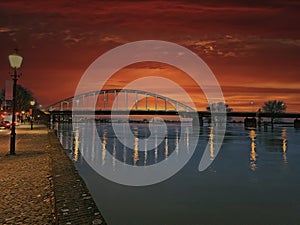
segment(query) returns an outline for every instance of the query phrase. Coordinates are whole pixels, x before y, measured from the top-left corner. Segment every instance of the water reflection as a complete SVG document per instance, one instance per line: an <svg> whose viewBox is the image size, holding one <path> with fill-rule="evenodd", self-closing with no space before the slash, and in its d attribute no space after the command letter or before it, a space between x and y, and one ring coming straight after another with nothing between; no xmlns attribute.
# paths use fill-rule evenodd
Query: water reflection
<svg viewBox="0 0 300 225"><path fill-rule="evenodd" d="M184 127L183 137L181 134L181 128L175 125L168 127L168 133L161 141L161 134L157 130L161 128L157 126L151 138L147 139L149 135L149 129L146 129L147 124L131 124L134 137L132 148L126 146L129 140L125 131L120 141L116 136L112 127L110 124L102 124L98 123L96 128L96 132L91 135L99 135L102 144L96 149L94 143L84 143L84 135L84 130L79 129L79 135L76 139L80 146L75 148L93 150L89 153L96 163L98 159L103 167L107 163L112 163L113 168L115 168L117 160L125 164L136 166L146 166L154 164L167 159L173 153L177 155L177 157L181 157L181 153L184 154L189 153L191 129L191 127ZM183 138L185 145L179 146L180 138ZM112 156L111 162L108 162L108 153ZM85 155L89 151L83 151ZM96 156L98 151L98 153L101 157ZM65 142L63 145L68 146ZM92 140L95 140L94 136Z"/></svg>
<svg viewBox="0 0 300 225"><path fill-rule="evenodd" d="M262 135L258 138L262 139L262 143L268 152L276 152L280 153L288 151L287 150L287 132L286 128L275 128L270 132L264 132L264 134L260 133L259 135Z"/></svg>
<svg viewBox="0 0 300 225"><path fill-rule="evenodd" d="M74 133L73 151L72 158L75 162L78 161L79 155L79 131L77 128Z"/></svg>
<svg viewBox="0 0 300 225"><path fill-rule="evenodd" d="M258 130L246 130L238 124L233 127L229 127L226 133L226 141L222 146L221 153L216 158L215 146L218 140L218 133L211 127L204 127L195 154L201 157L201 151L208 143L208 157L217 161L211 165L212 169L200 174L192 168L197 168L199 160L194 157L184 169L170 180L149 188L133 188L119 189L100 178L87 175L97 203L111 206L105 213L108 218L113 217L113 212L118 211L122 218L117 224L124 224L125 218L135 218L139 222L142 218L149 221L155 216L155 220L163 221L167 216L170 221L163 224L199 224L199 211L206 215L215 213L215 208L206 206L220 206L219 221L214 224L231 224L233 220L228 221L229 216L237 219L236 224L243 224L252 209L265 213L271 216L248 217L251 224L288 224L298 220L299 202L299 155L299 132L290 127L285 128L275 127L273 132L266 132ZM168 134L163 141L157 148L149 149L150 144L157 143L155 135L149 140L142 142L142 138L133 138L132 149L126 147L115 136L110 126L106 124L97 124L98 128L94 134L101 136L101 145L93 151L95 156L99 158L99 164L103 163L102 156L106 154L104 168L112 164L112 169L118 170L123 168L124 164L136 164L136 166L145 166L145 169L156 161L166 160L171 161L171 155L180 158L187 150L186 141L193 139L193 132L189 130L190 136L185 132L180 132L180 128L175 125L168 130ZM80 125L77 132L71 132L67 130L59 132L60 138L66 146L73 146L74 155L82 148L93 149L93 144L85 142L82 134L86 131ZM145 124L134 124L137 129L133 129L135 137L143 137ZM124 209L128 208L128 202L132 205L140 204L134 212ZM226 211L227 202L233 202L232 207ZM188 221L178 222L183 214ZM183 133L183 143L179 145L181 133ZM125 135L120 140L129 141ZM111 192L99 191L99 190L115 190ZM66 137L73 134L75 139ZM78 167L83 170L84 163ZM113 205L116 210L110 210ZM156 224L152 221L146 224ZM61 126L61 130L68 128ZM247 204L251 198L251 205ZM143 198L143 204L139 203ZM223 196L217 199L216 196ZM165 213L161 213L163 208ZM281 220L287 220L287 223ZM122 162L121 166L118 161Z"/></svg>
<svg viewBox="0 0 300 225"><path fill-rule="evenodd" d="M96 135L96 130L94 126L92 129L92 143L96 142L95 141ZM92 154L92 158L95 158L95 151L96 153L95 145L92 145L91 148Z"/></svg>
<svg viewBox="0 0 300 225"><path fill-rule="evenodd" d="M147 140L145 140L144 147L144 167L147 163L147 155L148 157L147 150L148 150L147 147Z"/></svg>
<svg viewBox="0 0 300 225"><path fill-rule="evenodd" d="M286 163L288 163L287 152L287 130L285 129L283 129L281 133L282 143L283 158L283 162Z"/></svg>
<svg viewBox="0 0 300 225"><path fill-rule="evenodd" d="M155 147L156 145L154 153L155 155L155 165L157 163L158 157L158 138L156 134L155 139Z"/></svg>
<svg viewBox="0 0 300 225"><path fill-rule="evenodd" d="M210 158L212 161L215 157L214 142L214 129L211 125L209 128L209 136L208 134L209 140L209 144L210 154Z"/></svg>
<svg viewBox="0 0 300 225"><path fill-rule="evenodd" d="M106 164L105 163L106 153L107 139L107 132L105 131L103 132L102 141L102 165Z"/></svg>
<svg viewBox="0 0 300 225"><path fill-rule="evenodd" d="M176 127L175 132L176 133L175 140L175 150L177 156L179 153L179 138L178 137L179 131Z"/></svg>
<svg viewBox="0 0 300 225"><path fill-rule="evenodd" d="M251 140L251 144L250 159L250 168L253 172L254 171L257 169L257 156L258 156L255 150L256 148L255 137L256 139L256 131L254 130L250 130L249 132L249 136Z"/></svg>
<svg viewBox="0 0 300 225"><path fill-rule="evenodd" d="M165 140L165 159L169 158L168 157L168 137L166 137Z"/></svg>
<svg viewBox="0 0 300 225"><path fill-rule="evenodd" d="M96 145L92 143L87 143L84 138L85 128L79 124L73 132L69 124L59 124L58 129L58 136L64 148L70 150L70 156L74 162L82 159L80 154L88 154L97 162L104 166L106 163L110 163L115 170L116 160L120 161L125 164L137 166L146 166L154 164L167 159L173 152L177 157L181 157L181 153L185 152L189 152L189 144L192 132L190 127L181 128L178 126L169 126L167 135L159 145L158 141L159 139L158 134L153 135L151 139L146 139L149 135L149 130L145 128L146 124L134 124L132 130L135 137L133 141L132 149L126 147L127 135L122 136L124 146L114 134L112 127L108 124L97 124L97 127L94 127L91 133L93 137L92 142L96 140L95 136L99 134L101 142L100 149L95 147ZM279 128L270 133L263 132L254 129L247 131L247 135L251 142L245 142L249 151L249 168L253 171L257 171L257 162L258 158L257 149L257 144L263 153L261 160L265 160L265 152L277 152L277 160L280 153L280 160L287 165L288 161L288 133L286 128ZM210 160L214 160L216 156L215 147L217 136L213 127L209 126L207 130L205 128L201 136L208 137L209 154ZM242 136L236 136L236 139L227 139L227 144L230 142L235 145L242 140ZM179 138L183 138L185 144L179 147ZM184 129L183 137L180 137L181 132L180 129ZM226 135L230 134L233 138L233 132L228 131ZM108 154L112 155L111 160L108 161ZM80 149L88 149L88 151L81 152ZM153 149L149 149L149 146L155 146ZM140 140L146 140L143 142Z"/></svg>
<svg viewBox="0 0 300 225"><path fill-rule="evenodd" d="M256 143L258 140L258 144L262 146L259 148L267 151L265 152L277 153L277 156L272 154L275 158L279 159L279 154L283 153L282 154L282 162L286 164L288 163L287 150L288 137L287 130L286 128L278 128L269 133L252 130L249 131L249 136L251 141L250 150L250 169L254 171L257 169L257 161L258 155L256 149Z"/></svg>
<svg viewBox="0 0 300 225"><path fill-rule="evenodd" d="M186 127L186 148L189 154L189 148L190 150L189 143L189 127Z"/></svg>
<svg viewBox="0 0 300 225"><path fill-rule="evenodd" d="M134 156L133 154L134 161L134 165L136 165L136 163L139 159L139 143L138 132L137 129L134 133L135 137L134 150Z"/></svg>
<svg viewBox="0 0 300 225"><path fill-rule="evenodd" d="M114 143L113 147L114 145L113 150L113 156L112 160L113 170L115 170L116 164L116 154L117 150L116 139L117 141L116 137L113 138L114 142Z"/></svg>

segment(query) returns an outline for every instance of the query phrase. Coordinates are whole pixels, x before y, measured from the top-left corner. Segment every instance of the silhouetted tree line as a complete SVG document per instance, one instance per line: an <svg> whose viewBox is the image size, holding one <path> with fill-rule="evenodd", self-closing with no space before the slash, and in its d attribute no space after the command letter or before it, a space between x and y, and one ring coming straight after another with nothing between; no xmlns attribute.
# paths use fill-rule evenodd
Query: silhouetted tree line
<svg viewBox="0 0 300 225"><path fill-rule="evenodd" d="M30 101L34 100L35 101L35 105L33 107L36 108L39 104L35 98L33 96L32 92L26 88L22 86L17 84L16 91L16 111L28 111L32 106L30 105ZM0 105L4 106L5 96L5 89L2 89L0 93ZM10 100L6 102L11 106L12 101Z"/></svg>
<svg viewBox="0 0 300 225"><path fill-rule="evenodd" d="M263 106L262 107L262 111L265 112L276 114L277 113L283 113L285 112L287 107L284 101L272 100L268 100L270 101L265 102ZM230 112L234 111L233 110L229 105L222 102L218 102L216 103L212 103L208 106L206 108L207 111L212 111L216 112L221 111L218 109L225 109L227 113Z"/></svg>

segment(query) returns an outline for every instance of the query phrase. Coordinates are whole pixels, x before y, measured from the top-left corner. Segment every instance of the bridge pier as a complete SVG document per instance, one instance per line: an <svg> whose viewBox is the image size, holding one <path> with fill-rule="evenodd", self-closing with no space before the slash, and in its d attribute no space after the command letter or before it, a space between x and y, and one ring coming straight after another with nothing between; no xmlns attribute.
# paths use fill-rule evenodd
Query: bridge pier
<svg viewBox="0 0 300 225"><path fill-rule="evenodd" d="M245 128L256 128L257 124L257 122L256 118L252 117L254 118L247 118L249 117L245 118L244 123Z"/></svg>
<svg viewBox="0 0 300 225"><path fill-rule="evenodd" d="M198 126L203 127L203 118L201 117L194 117L190 118L192 119L192 125L194 126Z"/></svg>
<svg viewBox="0 0 300 225"><path fill-rule="evenodd" d="M198 119L199 121L199 126L203 127L204 121L203 123L203 118L201 117L196 117L198 118L193 118L193 125L198 125L196 124L198 123L195 124L194 121Z"/></svg>
<svg viewBox="0 0 300 225"><path fill-rule="evenodd" d="M262 119L260 115L258 114L257 118L258 116L258 127L261 127L262 123Z"/></svg>
<svg viewBox="0 0 300 225"><path fill-rule="evenodd" d="M54 122L59 122L60 120L60 116L58 115L54 115Z"/></svg>
<svg viewBox="0 0 300 225"><path fill-rule="evenodd" d="M300 120L298 120L298 118L294 120L294 128L300 128Z"/></svg>

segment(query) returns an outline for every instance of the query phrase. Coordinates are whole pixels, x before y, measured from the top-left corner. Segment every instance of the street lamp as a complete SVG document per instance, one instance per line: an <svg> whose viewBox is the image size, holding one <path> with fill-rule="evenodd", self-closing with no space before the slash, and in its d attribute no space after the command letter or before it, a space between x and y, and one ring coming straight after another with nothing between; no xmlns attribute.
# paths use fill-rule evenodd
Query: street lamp
<svg viewBox="0 0 300 225"><path fill-rule="evenodd" d="M29 102L31 103L30 104L32 108L31 109L31 119L30 117L31 121L30 119L31 126L31 130L33 130L33 110L35 103L35 101L33 100Z"/></svg>
<svg viewBox="0 0 300 225"><path fill-rule="evenodd" d="M15 142L16 134L15 129L16 121L16 87L18 78L22 75L19 73L18 75L17 71L21 66L23 58L19 55L17 54L17 50L16 48L16 52L8 56L9 61L10 65L13 69L13 73L11 76L13 80L13 88L12 111L12 121L11 130L10 149L10 155L15 155Z"/></svg>

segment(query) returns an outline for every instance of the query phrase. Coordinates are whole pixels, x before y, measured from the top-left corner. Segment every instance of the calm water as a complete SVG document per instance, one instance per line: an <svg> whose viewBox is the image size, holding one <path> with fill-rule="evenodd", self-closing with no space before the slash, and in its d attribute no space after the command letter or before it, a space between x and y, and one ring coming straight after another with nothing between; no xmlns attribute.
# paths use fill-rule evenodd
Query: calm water
<svg viewBox="0 0 300 225"><path fill-rule="evenodd" d="M80 173L86 182L99 208L109 225L181 225L234 224L249 225L253 224L278 225L300 224L300 131L292 127L276 126L273 130L269 129L245 130L242 124L228 124L225 140L219 153L216 157L214 150L214 134L212 129L208 126L201 128L199 140L196 150L187 164L176 175L165 181L154 185L142 187L131 187L117 184L107 180L99 175L91 169L81 156L80 149L87 148L93 148L91 143L84 143L79 132L84 132L81 128L73 131L70 124L58 124L58 135L62 144L74 162ZM149 134L148 124L131 123L131 130L137 138L132 149L126 148L117 139L110 124L98 124L94 134L101 137L102 145L101 149L93 149L92 154L98 155L99 163L104 166L109 164L114 166L116 160L134 166L140 166L151 165L163 160L167 160L171 153L179 156L184 151L189 151L190 134L193 128L187 126L182 128L177 124L169 124L166 137L160 145L151 151L140 151L144 146L139 145L139 139L146 138ZM215 160L208 169L203 172L198 172L198 166L207 142L210 147L210 157ZM184 129L184 134L185 147L179 148L178 144L180 129ZM107 154L113 155L113 160L108 160Z"/></svg>

